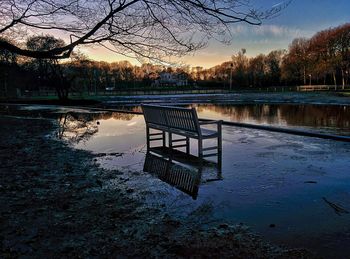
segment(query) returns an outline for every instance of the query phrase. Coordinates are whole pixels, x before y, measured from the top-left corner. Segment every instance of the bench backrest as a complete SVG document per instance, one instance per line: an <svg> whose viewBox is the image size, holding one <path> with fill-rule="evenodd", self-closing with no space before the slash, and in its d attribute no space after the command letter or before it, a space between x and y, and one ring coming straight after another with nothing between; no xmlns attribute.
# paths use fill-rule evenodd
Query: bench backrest
<svg viewBox="0 0 350 259"><path fill-rule="evenodd" d="M197 114L195 109L184 108L178 107L162 106L148 105L142 105L142 107L146 123L151 123L169 127L170 128L198 133L199 133L199 126Z"/></svg>
<svg viewBox="0 0 350 259"><path fill-rule="evenodd" d="M159 107L150 105L142 105L143 115L144 113L144 118L146 122L146 124L150 124L149 123L158 125L163 126L167 126L165 115L162 109L159 109Z"/></svg>

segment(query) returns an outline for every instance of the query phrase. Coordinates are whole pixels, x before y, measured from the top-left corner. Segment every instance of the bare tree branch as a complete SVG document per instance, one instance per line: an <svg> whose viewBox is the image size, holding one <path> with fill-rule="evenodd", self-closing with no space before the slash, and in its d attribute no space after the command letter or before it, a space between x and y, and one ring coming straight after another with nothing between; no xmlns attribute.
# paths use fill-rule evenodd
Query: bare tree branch
<svg viewBox="0 0 350 259"><path fill-rule="evenodd" d="M20 55L37 58L52 58L59 59L68 58L76 46L110 42L118 53L133 54L160 59L167 56L181 56L203 47L209 38L214 38L224 42L230 37L230 26L235 23L243 22L253 25L260 25L262 20L278 14L291 0L282 5L263 11L252 8L248 0L101 0L97 1L83 0L1 0L0 7L0 37L5 38L10 36L17 40L16 44L11 41L0 40L0 49L4 49ZM39 51L33 51L22 46L20 39L25 35L58 32L71 40L62 47Z"/></svg>

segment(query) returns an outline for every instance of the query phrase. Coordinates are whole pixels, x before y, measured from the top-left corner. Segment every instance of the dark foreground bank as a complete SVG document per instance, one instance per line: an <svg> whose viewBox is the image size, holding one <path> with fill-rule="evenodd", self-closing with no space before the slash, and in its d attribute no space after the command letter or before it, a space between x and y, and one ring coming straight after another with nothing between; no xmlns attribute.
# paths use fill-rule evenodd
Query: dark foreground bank
<svg viewBox="0 0 350 259"><path fill-rule="evenodd" d="M285 249L268 244L250 232L247 227L240 225L232 226L219 222L201 225L197 219L202 213L200 209L193 213L188 220L179 220L163 212L161 207L145 205L131 195L138 191L127 187L127 178L122 171L104 170L94 164L94 155L84 151L76 150L56 139L53 133L56 126L53 120L0 117L0 254L0 258L28 257L47 258L78 257L156 257L215 257L252 258L309 258L313 255L302 249ZM112 179L118 188L109 188L109 183Z"/></svg>

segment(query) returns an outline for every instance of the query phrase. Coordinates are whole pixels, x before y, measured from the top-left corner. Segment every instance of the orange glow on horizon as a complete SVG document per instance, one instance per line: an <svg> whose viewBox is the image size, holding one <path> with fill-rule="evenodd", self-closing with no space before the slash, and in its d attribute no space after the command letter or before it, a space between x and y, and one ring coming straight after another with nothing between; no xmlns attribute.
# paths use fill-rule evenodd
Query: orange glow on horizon
<svg viewBox="0 0 350 259"><path fill-rule="evenodd" d="M220 64L226 61L230 60L232 53L227 55L221 54L210 54L207 49L203 49L197 53L188 55L175 62L184 65L190 65L188 66L193 67L200 66L206 68L210 68ZM117 54L107 49L99 47L92 48L80 48L80 51L86 55L90 59L96 61L102 61L110 63L114 62L125 61L129 61L133 65L140 66L140 62L136 59Z"/></svg>

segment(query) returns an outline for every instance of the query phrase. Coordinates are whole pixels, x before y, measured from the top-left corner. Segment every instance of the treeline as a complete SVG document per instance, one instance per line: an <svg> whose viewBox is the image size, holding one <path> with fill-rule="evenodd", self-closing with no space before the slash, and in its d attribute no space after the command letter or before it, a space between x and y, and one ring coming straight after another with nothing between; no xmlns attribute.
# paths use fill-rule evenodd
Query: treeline
<svg viewBox="0 0 350 259"><path fill-rule="evenodd" d="M67 99L69 91L82 92L96 92L108 89L119 89L142 88L153 86L161 73L176 74L181 74L188 78L189 84L192 84L189 67L179 67L175 68L152 64L143 64L140 66L134 66L128 61L113 62L113 63L94 61L80 53L73 53L68 61L62 61L54 59L37 59L18 56L7 51L0 50L0 95L16 96L16 91L50 90L55 89L60 99ZM33 50L46 50L62 46L64 42L50 35L30 37L25 44L28 49Z"/></svg>
<svg viewBox="0 0 350 259"><path fill-rule="evenodd" d="M233 55L231 60L209 69L203 69L200 67L193 68L195 69L194 77L198 84L205 86L213 84L218 84L222 85L226 88L230 88L235 89L239 88L254 87L279 86L282 82L281 76L282 74L282 63L286 52L283 50L276 50L271 52L267 55L261 54L252 58L248 58L246 55L246 50L242 48L237 55Z"/></svg>
<svg viewBox="0 0 350 259"><path fill-rule="evenodd" d="M271 52L267 55L261 54L255 57L249 58L246 55L246 50L242 49L238 54L233 56L231 61L225 62L218 66L208 69L200 69L197 74L197 80L205 82L230 82L232 72L232 83L233 87L260 87L286 85L326 84L339 85L349 84L350 62L350 24L346 24L338 27L329 29L316 33L311 39L301 38L294 39L287 50L276 50Z"/></svg>
<svg viewBox="0 0 350 259"><path fill-rule="evenodd" d="M151 64L144 64L140 66L133 66L129 61L123 61L111 63L93 61L81 54L75 52L68 61L26 58L15 55L7 51L0 50L0 95L6 95L19 89L23 90L56 89L60 98L66 98L69 91L97 91L109 89L145 88L150 87L164 87L166 86L154 83L163 72L172 75L180 74L186 78L187 86L180 87L204 87L232 89L243 88L255 88L271 86L291 85L324 84L345 85L349 83L350 53L350 23L335 28L331 28L317 33L311 39L301 38L294 39L287 50L275 50L266 55L262 54L254 57L248 57L245 49L241 50L228 61L209 69L205 69L201 67L180 67L174 68ZM33 36L26 41L26 47L31 50L47 50L62 46L64 42L51 36Z"/></svg>
<svg viewBox="0 0 350 259"><path fill-rule="evenodd" d="M350 65L350 24L346 24L341 26L319 32L310 39L297 39L293 41L289 48L289 52L284 59L283 66L284 70L283 78L290 80L292 82L296 82L306 84L309 79L311 83L322 84L329 84L340 85L349 84L348 80Z"/></svg>

